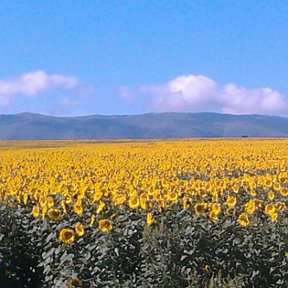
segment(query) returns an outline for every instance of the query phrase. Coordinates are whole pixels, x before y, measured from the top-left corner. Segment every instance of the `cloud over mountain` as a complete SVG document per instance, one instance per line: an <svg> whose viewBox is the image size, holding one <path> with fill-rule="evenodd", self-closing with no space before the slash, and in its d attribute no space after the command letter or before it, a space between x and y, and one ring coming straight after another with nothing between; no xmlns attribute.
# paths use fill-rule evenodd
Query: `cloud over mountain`
<svg viewBox="0 0 288 288"><path fill-rule="evenodd" d="M54 89L60 89L71 90L76 88L80 85L80 81L75 77L71 76L67 76L59 74L48 74L45 72L40 70L26 73L16 78L8 80L0 80L0 106L6 106L10 104L14 100L21 95L32 97L36 97L42 93Z"/></svg>
<svg viewBox="0 0 288 288"><path fill-rule="evenodd" d="M252 89L242 87L232 84L218 85L213 79L200 75L182 75L166 83L159 85L147 85L140 88L140 92L149 96L151 109L156 112L188 112L211 111L236 114L251 114L255 113L268 114L283 114L287 113L288 107L288 101L286 97L279 92L268 87Z"/></svg>

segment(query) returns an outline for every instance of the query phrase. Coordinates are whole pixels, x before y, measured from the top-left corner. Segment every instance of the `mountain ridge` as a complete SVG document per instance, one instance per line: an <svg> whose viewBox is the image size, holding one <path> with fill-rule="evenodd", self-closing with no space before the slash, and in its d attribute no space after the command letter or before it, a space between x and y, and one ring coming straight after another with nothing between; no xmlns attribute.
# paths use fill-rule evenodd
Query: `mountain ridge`
<svg viewBox="0 0 288 288"><path fill-rule="evenodd" d="M68 140L85 139L89 140L94 139L142 139L165 138L190 138L215 137L288 137L288 118L279 116L257 115L258 114L244 115L223 114L211 112L185 113L170 112L158 113L152 113L132 115L108 115L66 116L59 117L33 113L24 112L17 114L0 114L0 139L3 140Z"/></svg>

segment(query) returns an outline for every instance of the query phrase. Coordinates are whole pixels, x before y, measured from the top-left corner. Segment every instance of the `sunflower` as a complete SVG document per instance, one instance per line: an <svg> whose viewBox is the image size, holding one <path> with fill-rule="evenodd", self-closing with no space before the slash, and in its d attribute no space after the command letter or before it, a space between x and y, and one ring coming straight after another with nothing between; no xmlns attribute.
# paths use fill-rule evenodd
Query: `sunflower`
<svg viewBox="0 0 288 288"><path fill-rule="evenodd" d="M120 193L113 195L113 202L117 205L123 205L125 203L126 199L127 198L125 194L121 194Z"/></svg>
<svg viewBox="0 0 288 288"><path fill-rule="evenodd" d="M22 197L23 199L23 203L26 205L28 201L28 198L29 200L28 194L25 193Z"/></svg>
<svg viewBox="0 0 288 288"><path fill-rule="evenodd" d="M151 225L157 222L156 221L154 218L152 213L148 213L147 215L146 222L149 227Z"/></svg>
<svg viewBox="0 0 288 288"><path fill-rule="evenodd" d="M99 221L99 229L103 232L107 232L111 230L112 230L113 227L111 221L107 219L103 219Z"/></svg>
<svg viewBox="0 0 288 288"><path fill-rule="evenodd" d="M287 175L283 174L285 173L280 173L278 176L279 181L282 183L287 182L288 178Z"/></svg>
<svg viewBox="0 0 288 288"><path fill-rule="evenodd" d="M32 210L32 214L35 218L39 217L40 213L40 211L39 206L33 206Z"/></svg>
<svg viewBox="0 0 288 288"><path fill-rule="evenodd" d="M60 204L62 208L64 213L67 213L66 204L65 205L65 200L62 200L60 203Z"/></svg>
<svg viewBox="0 0 288 288"><path fill-rule="evenodd" d="M269 215L272 222L276 222L278 218L278 213L274 212L276 213L272 213Z"/></svg>
<svg viewBox="0 0 288 288"><path fill-rule="evenodd" d="M94 192L93 197L93 201L95 202L99 201L102 197L103 196L103 192L99 190L98 190Z"/></svg>
<svg viewBox="0 0 288 288"><path fill-rule="evenodd" d="M238 218L237 221L241 226L245 226L245 227L249 225L250 223L250 221L247 213L243 212L245 213L241 213Z"/></svg>
<svg viewBox="0 0 288 288"><path fill-rule="evenodd" d="M288 188L286 187L282 187L281 191L280 189L280 194L284 197L288 197Z"/></svg>
<svg viewBox="0 0 288 288"><path fill-rule="evenodd" d="M270 178L265 178L264 182L264 186L269 187L269 188L272 187L273 183Z"/></svg>
<svg viewBox="0 0 288 288"><path fill-rule="evenodd" d="M140 196L140 206L143 210L147 209L147 205L148 197L146 193L142 193Z"/></svg>
<svg viewBox="0 0 288 288"><path fill-rule="evenodd" d="M45 198L44 195L41 195L39 198L39 203L41 207L42 207L46 206L47 202L46 196Z"/></svg>
<svg viewBox="0 0 288 288"><path fill-rule="evenodd" d="M54 206L54 202L53 198L49 196L48 198L47 196L47 204L48 208L50 208Z"/></svg>
<svg viewBox="0 0 288 288"><path fill-rule="evenodd" d="M130 196L130 198L128 202L129 207L133 209L137 208L139 205L140 204L139 199L137 194L132 194L134 195Z"/></svg>
<svg viewBox="0 0 288 288"><path fill-rule="evenodd" d="M79 215L81 215L83 212L83 208L81 203L77 202L75 203L73 209L74 207L74 212Z"/></svg>
<svg viewBox="0 0 288 288"><path fill-rule="evenodd" d="M209 214L209 218L214 222L218 221L219 220L218 215L218 213L214 213L216 212L212 210Z"/></svg>
<svg viewBox="0 0 288 288"><path fill-rule="evenodd" d="M42 208L41 216L44 221L46 215L47 209L46 205L45 207L44 205Z"/></svg>
<svg viewBox="0 0 288 288"><path fill-rule="evenodd" d="M56 221L61 220L62 216L62 214L60 210L55 208L50 208L47 213L48 218L51 220L52 220Z"/></svg>
<svg viewBox="0 0 288 288"><path fill-rule="evenodd" d="M278 191L281 190L281 186L279 182L275 182L274 184L273 182L273 187L274 191Z"/></svg>
<svg viewBox="0 0 288 288"><path fill-rule="evenodd" d="M75 231L78 236L83 236L85 233L84 227L82 223L78 222L75 224Z"/></svg>
<svg viewBox="0 0 288 288"><path fill-rule="evenodd" d="M70 244L74 242L75 238L75 234L73 229L67 228L62 228L59 235L59 241L62 242L66 244Z"/></svg>
<svg viewBox="0 0 288 288"><path fill-rule="evenodd" d="M275 213L275 206L272 204L267 204L265 207L265 213L269 215L273 215L271 214Z"/></svg>
<svg viewBox="0 0 288 288"><path fill-rule="evenodd" d="M278 201L278 202L274 204L276 205L274 205L277 211L281 211L285 209L286 208L286 204L284 202Z"/></svg>
<svg viewBox="0 0 288 288"><path fill-rule="evenodd" d="M173 202L177 202L178 198L178 194L177 193L173 191L169 191L166 195L166 199L169 201Z"/></svg>
<svg viewBox="0 0 288 288"><path fill-rule="evenodd" d="M102 213L101 212L105 207L105 203L102 201L101 200L98 209L97 207L96 214Z"/></svg>
<svg viewBox="0 0 288 288"><path fill-rule="evenodd" d="M94 215L92 215L90 221L89 225L91 228L94 224L96 219L96 216Z"/></svg>
<svg viewBox="0 0 288 288"><path fill-rule="evenodd" d="M226 203L228 206L229 207L234 207L236 205L236 201L237 201L235 196L230 196L230 194L227 198Z"/></svg>
<svg viewBox="0 0 288 288"><path fill-rule="evenodd" d="M201 203L203 202L197 203L194 205L195 213L198 215L204 213L206 208L207 208L207 203L203 203Z"/></svg>
<svg viewBox="0 0 288 288"><path fill-rule="evenodd" d="M68 288L71 288L82 287L82 282L79 278L75 277L77 278L72 278L68 279Z"/></svg>
<svg viewBox="0 0 288 288"><path fill-rule="evenodd" d="M275 198L275 194L271 191L269 191L267 196L270 201L271 201Z"/></svg>
<svg viewBox="0 0 288 288"><path fill-rule="evenodd" d="M249 214L254 214L252 213L256 210L256 206L254 200L250 199L244 206L245 207L245 211Z"/></svg>
<svg viewBox="0 0 288 288"><path fill-rule="evenodd" d="M218 215L221 211L221 204L217 203L212 203L211 206L211 211L212 211L216 214Z"/></svg>
<svg viewBox="0 0 288 288"><path fill-rule="evenodd" d="M190 199L188 197L184 196L183 201L183 209L185 209L185 210L189 208L190 206Z"/></svg>

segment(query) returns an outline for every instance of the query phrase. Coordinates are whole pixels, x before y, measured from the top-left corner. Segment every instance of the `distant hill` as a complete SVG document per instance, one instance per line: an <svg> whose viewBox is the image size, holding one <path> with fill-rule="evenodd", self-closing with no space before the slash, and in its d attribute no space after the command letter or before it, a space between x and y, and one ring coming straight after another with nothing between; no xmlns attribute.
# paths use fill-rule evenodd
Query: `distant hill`
<svg viewBox="0 0 288 288"><path fill-rule="evenodd" d="M110 116L96 115L76 117L55 117L29 113L22 113L13 115L0 115L0 139L86 139L141 139L164 138L218 137L288 137L288 118L283 117L256 115L235 115L211 113L152 113L140 115L124 115Z"/></svg>

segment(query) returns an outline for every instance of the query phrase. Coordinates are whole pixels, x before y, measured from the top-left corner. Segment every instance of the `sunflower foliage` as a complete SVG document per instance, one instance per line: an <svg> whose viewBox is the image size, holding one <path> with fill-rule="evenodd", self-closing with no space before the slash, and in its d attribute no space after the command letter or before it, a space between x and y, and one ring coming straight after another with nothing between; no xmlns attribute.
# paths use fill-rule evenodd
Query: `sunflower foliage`
<svg viewBox="0 0 288 288"><path fill-rule="evenodd" d="M21 287L25 288L36 287L41 287L41 277L43 270L37 266L42 260L39 254L40 250L38 244L40 234L35 230L40 230L39 227L35 226L35 220L31 214L29 209L18 206L16 207L5 204L1 204L0 207L0 281L0 287L6 288L7 287L16 288Z"/></svg>

